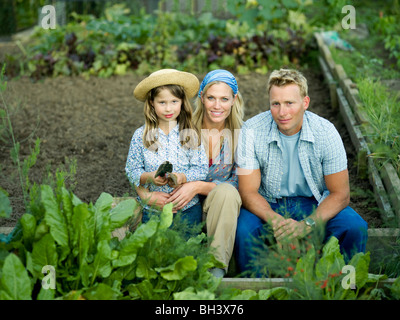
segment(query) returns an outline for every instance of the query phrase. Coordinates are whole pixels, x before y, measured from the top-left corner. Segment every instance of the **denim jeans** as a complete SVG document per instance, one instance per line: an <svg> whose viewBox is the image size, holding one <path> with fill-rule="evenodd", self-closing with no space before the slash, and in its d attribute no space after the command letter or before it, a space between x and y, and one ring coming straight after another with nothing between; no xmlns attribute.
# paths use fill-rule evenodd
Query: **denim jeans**
<svg viewBox="0 0 400 320"><path fill-rule="evenodd" d="M202 206L199 202L191 207L183 211L178 211L178 213L174 214L174 218L171 227L172 228L178 231L182 231L186 239L188 239L192 236L199 234L201 230L202 216ZM156 214L157 211L150 210L146 209L143 209L142 223L148 222L153 214Z"/></svg>
<svg viewBox="0 0 400 320"><path fill-rule="evenodd" d="M241 208L237 226L235 246L235 253L237 265L241 273L255 273L257 277L260 275L256 266L252 265L252 261L255 256L263 247L263 242L257 239L265 239L268 235L268 228L265 228L265 222L254 214L243 208ZM326 242L331 236L335 236L339 241L341 252L343 254L345 261L349 261L354 254L360 252L365 252L368 225L352 208L348 206L341 211L333 218L327 222L323 242ZM271 208L276 212L281 215L298 221L313 213L318 204L314 197L286 197L288 198L277 199L277 203L270 203Z"/></svg>

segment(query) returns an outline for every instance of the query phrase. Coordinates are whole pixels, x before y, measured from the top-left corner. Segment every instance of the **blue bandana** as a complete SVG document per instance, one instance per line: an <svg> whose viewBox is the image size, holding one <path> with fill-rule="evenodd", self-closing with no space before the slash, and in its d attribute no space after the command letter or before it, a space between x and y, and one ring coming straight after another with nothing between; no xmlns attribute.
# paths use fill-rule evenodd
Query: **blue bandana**
<svg viewBox="0 0 400 320"><path fill-rule="evenodd" d="M234 95L236 95L238 91L238 85L236 80L234 76L228 71L220 69L209 72L207 75L206 75L202 82L200 86L200 91L199 89L198 97L201 97L201 93L207 85L208 84L215 81L220 81L225 83L231 87L233 91Z"/></svg>

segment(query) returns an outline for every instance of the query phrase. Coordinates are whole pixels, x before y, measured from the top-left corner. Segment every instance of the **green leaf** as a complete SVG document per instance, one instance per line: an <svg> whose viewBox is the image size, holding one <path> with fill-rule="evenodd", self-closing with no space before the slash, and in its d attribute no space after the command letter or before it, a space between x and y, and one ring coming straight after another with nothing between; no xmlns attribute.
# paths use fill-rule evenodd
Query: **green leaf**
<svg viewBox="0 0 400 320"><path fill-rule="evenodd" d="M398 277L393 283L390 289L391 293L395 299L400 300L400 277Z"/></svg>
<svg viewBox="0 0 400 320"><path fill-rule="evenodd" d="M318 280L323 280L327 279L330 274L339 273L342 269L345 264L342 254L340 252L340 248L338 239L332 236L323 248L323 253L321 258L316 265L315 272Z"/></svg>
<svg viewBox="0 0 400 320"><path fill-rule="evenodd" d="M111 219L110 220L111 224L110 226L111 230L114 230L123 226L129 219L133 215L135 210L137 206L137 202L133 199L129 199L121 202L114 208L111 210L110 214Z"/></svg>
<svg viewBox="0 0 400 320"><path fill-rule="evenodd" d="M193 287L190 287L181 292L177 292L173 294L174 300L215 300L215 295L214 293L207 290L195 291Z"/></svg>
<svg viewBox="0 0 400 320"><path fill-rule="evenodd" d="M45 265L50 265L56 268L58 264L58 255L56 249L56 244L54 240L50 234L46 234L48 235L43 236L39 241L34 243L32 253L32 271L37 278L43 278L42 269Z"/></svg>
<svg viewBox="0 0 400 320"><path fill-rule="evenodd" d="M173 220L173 216L172 209L173 205L171 202L163 207L163 210L161 214L161 219L159 228L162 230L167 229L171 226Z"/></svg>
<svg viewBox="0 0 400 320"><path fill-rule="evenodd" d="M9 218L11 215L12 211L12 207L11 207L7 192L1 188L0 189L0 217L7 218Z"/></svg>
<svg viewBox="0 0 400 320"><path fill-rule="evenodd" d="M259 299L262 300L266 300L274 298L274 299L281 300L285 300L289 299L289 295L290 289L285 287L275 287L277 288L273 288L264 290L260 290L258 294L259 294Z"/></svg>
<svg viewBox="0 0 400 320"><path fill-rule="evenodd" d="M110 275L112 270L111 263L112 256L111 255L111 249L109 245L107 239L99 242L97 246L97 251L94 260L92 264L86 265L81 269L81 273L84 286L92 286L98 276L106 278Z"/></svg>
<svg viewBox="0 0 400 320"><path fill-rule="evenodd" d="M110 217L110 212L113 201L113 197L107 193L102 193L95 203L94 208L94 220L95 224L94 228L95 236L96 241L108 240L111 238Z"/></svg>
<svg viewBox="0 0 400 320"><path fill-rule="evenodd" d="M68 229L66 220L59 207L55 197L52 190L50 186L46 185L41 185L41 199L45 209L45 220L50 229L50 233L58 244L63 247L68 247Z"/></svg>
<svg viewBox="0 0 400 320"><path fill-rule="evenodd" d="M153 279L157 278L158 275L156 271L152 268L151 267L148 262L149 262L148 258L145 256L138 256L136 261L137 265L136 270L136 276L139 278Z"/></svg>
<svg viewBox="0 0 400 320"><path fill-rule="evenodd" d="M78 257L78 262L81 267L86 258L89 250L90 244L90 238L93 230L90 230L88 221L90 218L90 212L88 208L87 204L83 203L73 208L74 213L72 217L72 227L74 231L72 242L73 254L76 257Z"/></svg>
<svg viewBox="0 0 400 320"><path fill-rule="evenodd" d="M157 297L154 297L154 290L153 286L149 280L147 279L146 279L141 282L137 284L131 284L127 286L127 290L128 290L130 296L134 299L139 299L146 300L157 299Z"/></svg>
<svg viewBox="0 0 400 320"><path fill-rule="evenodd" d="M94 286L86 290L83 294L84 297L88 300L117 300L121 293L108 285L103 283L96 283Z"/></svg>
<svg viewBox="0 0 400 320"><path fill-rule="evenodd" d="M369 280L369 276L368 272L370 261L370 252L366 252L368 253L358 253L352 257L352 258L349 263L349 265L353 265L355 267L356 277L356 286L358 289L363 287L368 281Z"/></svg>
<svg viewBox="0 0 400 320"><path fill-rule="evenodd" d="M31 283L30 279L24 265L23 265L21 261L15 254L10 253L5 260L2 271L2 276L0 280L1 288L3 292L1 294L2 298L10 299L15 300L31 300L31 296L32 292Z"/></svg>
<svg viewBox="0 0 400 320"><path fill-rule="evenodd" d="M36 218L31 214L27 214L27 213L22 216L20 220L22 227L24 242L26 246L29 243L30 246L33 241L35 236L36 226Z"/></svg>
<svg viewBox="0 0 400 320"><path fill-rule="evenodd" d="M138 250L143 247L148 240L156 233L158 226L159 222L157 217L152 217L147 223L143 224L130 236L123 239L120 243L119 250L120 252L118 258L112 261L113 267L119 267L128 265L135 261L137 254Z"/></svg>
<svg viewBox="0 0 400 320"><path fill-rule="evenodd" d="M166 267L156 268L155 269L156 271L160 273L163 278L170 281L173 280L181 280L188 275L188 273L195 271L197 267L197 261L195 260L193 256L186 256L188 257L181 258L174 263Z"/></svg>

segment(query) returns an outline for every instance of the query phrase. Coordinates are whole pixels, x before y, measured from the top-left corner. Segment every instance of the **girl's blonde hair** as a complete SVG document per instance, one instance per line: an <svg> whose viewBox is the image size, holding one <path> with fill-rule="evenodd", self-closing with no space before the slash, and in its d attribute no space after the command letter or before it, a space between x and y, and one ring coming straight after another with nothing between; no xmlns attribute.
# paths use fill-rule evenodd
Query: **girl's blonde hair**
<svg viewBox="0 0 400 320"><path fill-rule="evenodd" d="M232 107L229 115L225 121L225 129L228 129L229 134L231 134L232 145L236 147L235 134L234 135L235 129L239 129L242 127L244 114L244 101L240 92L237 90L237 95ZM193 114L193 122L198 131L201 132L203 119L204 115L204 105L201 99L201 97L197 97L195 103L195 110ZM201 94L202 98L210 87L215 84L225 83L221 81L214 81L207 84ZM208 141L203 141L204 146L208 146ZM232 147L232 156L234 156L235 149ZM232 91L232 96L234 96L233 89ZM221 137L222 140L225 137Z"/></svg>
<svg viewBox="0 0 400 320"><path fill-rule="evenodd" d="M180 139L181 145L190 149L196 149L200 144L200 137L198 129L192 124L192 107L183 87L178 85L164 85L151 89L148 93L144 105L145 126L143 134L143 142L145 147L153 151L157 151L159 146L158 141L158 131L159 121L153 105L152 104L160 91L165 89L169 90L171 94L182 101L181 110L179 116L176 118L179 125Z"/></svg>

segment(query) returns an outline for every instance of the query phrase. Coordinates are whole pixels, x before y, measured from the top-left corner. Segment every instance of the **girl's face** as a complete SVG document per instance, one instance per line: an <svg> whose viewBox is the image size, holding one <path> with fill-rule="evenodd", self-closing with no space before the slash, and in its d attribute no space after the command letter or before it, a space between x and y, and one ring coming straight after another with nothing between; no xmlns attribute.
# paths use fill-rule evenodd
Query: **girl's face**
<svg viewBox="0 0 400 320"><path fill-rule="evenodd" d="M152 102L153 107L154 105L155 112L158 118L160 125L170 124L172 122L176 122L179 115L181 111L182 100L173 95L168 89L162 89L157 95Z"/></svg>
<svg viewBox="0 0 400 320"><path fill-rule="evenodd" d="M201 98L205 108L204 118L203 120L206 124L215 125L223 125L230 114L234 102L236 98L232 93L232 89L225 83L220 83L212 84Z"/></svg>

